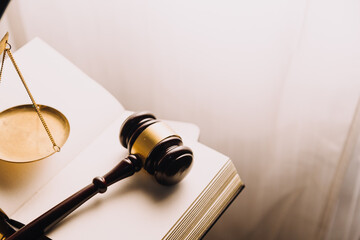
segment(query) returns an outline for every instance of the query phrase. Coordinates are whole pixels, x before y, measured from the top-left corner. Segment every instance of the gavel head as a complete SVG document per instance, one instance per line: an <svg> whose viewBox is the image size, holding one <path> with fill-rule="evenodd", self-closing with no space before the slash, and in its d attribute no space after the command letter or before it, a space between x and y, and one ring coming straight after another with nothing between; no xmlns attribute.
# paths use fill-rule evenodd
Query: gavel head
<svg viewBox="0 0 360 240"><path fill-rule="evenodd" d="M127 118L123 124L120 131L120 141L123 146L128 149L130 154L135 154L140 158L146 171L155 177L158 182L164 185L172 185L177 183L183 179L190 170L193 158L193 154L190 148L184 146L181 138L164 123L156 119L155 116L147 112L143 112L139 113L136 113Z"/></svg>

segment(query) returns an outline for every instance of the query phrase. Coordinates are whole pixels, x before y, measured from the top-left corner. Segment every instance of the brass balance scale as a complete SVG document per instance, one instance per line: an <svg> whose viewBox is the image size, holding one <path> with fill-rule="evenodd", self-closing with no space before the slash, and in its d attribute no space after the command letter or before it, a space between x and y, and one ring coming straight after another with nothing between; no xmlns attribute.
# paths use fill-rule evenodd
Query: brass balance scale
<svg viewBox="0 0 360 240"><path fill-rule="evenodd" d="M3 54L0 72L0 85L6 53L8 55L19 76L26 91L31 100L32 104L26 104L12 107L1 112L0 115L0 160L16 163L22 163L31 162L43 159L59 151L66 141L69 135L70 127L68 120L61 112L51 107L44 105L38 105L35 101L18 67L10 50L11 46L8 42L9 35L7 32L0 42L0 55Z"/></svg>

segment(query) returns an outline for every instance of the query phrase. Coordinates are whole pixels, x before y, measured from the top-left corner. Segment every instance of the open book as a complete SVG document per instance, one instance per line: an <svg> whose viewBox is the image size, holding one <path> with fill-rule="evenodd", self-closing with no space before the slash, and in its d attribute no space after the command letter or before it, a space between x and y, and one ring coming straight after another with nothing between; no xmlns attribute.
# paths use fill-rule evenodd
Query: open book
<svg viewBox="0 0 360 240"><path fill-rule="evenodd" d="M18 164L0 161L0 206L10 217L26 224L91 182L94 177L104 175L129 153L119 142L119 132L121 124L131 112L125 110L121 104L107 91L40 39L34 39L14 54L15 59L37 103L50 106L62 112L70 122L70 136L60 152L40 161L30 163ZM183 138L184 144L194 151L194 159L192 169L182 182L172 187L161 186L146 172L142 171L111 186L105 194L95 196L53 228L46 236L54 239L95 239L116 238L120 236L124 239L197 239L204 234L241 190L243 185L230 159L198 142L199 128L193 124L170 121L166 122ZM7 60L4 67L3 78L0 87L0 111L17 105L26 104L30 101L11 63Z"/></svg>

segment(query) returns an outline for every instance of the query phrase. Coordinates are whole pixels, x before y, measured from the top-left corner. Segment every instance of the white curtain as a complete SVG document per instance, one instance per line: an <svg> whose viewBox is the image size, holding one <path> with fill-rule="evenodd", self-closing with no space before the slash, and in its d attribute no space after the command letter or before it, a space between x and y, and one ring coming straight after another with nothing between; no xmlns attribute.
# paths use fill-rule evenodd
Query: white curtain
<svg viewBox="0 0 360 240"><path fill-rule="evenodd" d="M201 128L201 142L231 157L246 185L245 189L204 239L359 239L360 233L357 227L360 223L359 201L360 181L359 107L360 85L360 2L353 0L302 0L292 1L282 0L168 1L122 0L102 1L76 0L72 1L12 0L0 24L1 33L8 31L15 49L35 37L42 38L111 92L129 110L151 110L161 118L194 122Z"/></svg>

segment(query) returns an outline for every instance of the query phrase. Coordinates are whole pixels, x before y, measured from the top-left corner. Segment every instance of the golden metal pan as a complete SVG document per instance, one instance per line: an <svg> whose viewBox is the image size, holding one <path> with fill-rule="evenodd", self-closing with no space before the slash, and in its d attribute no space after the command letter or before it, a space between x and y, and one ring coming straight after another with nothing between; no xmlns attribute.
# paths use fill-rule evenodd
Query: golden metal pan
<svg viewBox="0 0 360 240"><path fill-rule="evenodd" d="M19 163L30 162L39 160L54 154L56 150L49 139L46 131L43 126L33 105L29 104L21 105L10 108L0 113L0 160ZM45 120L56 142L58 147L62 147L65 143L69 135L70 127L68 120L61 112L51 107L43 105L38 105L39 109Z"/></svg>

